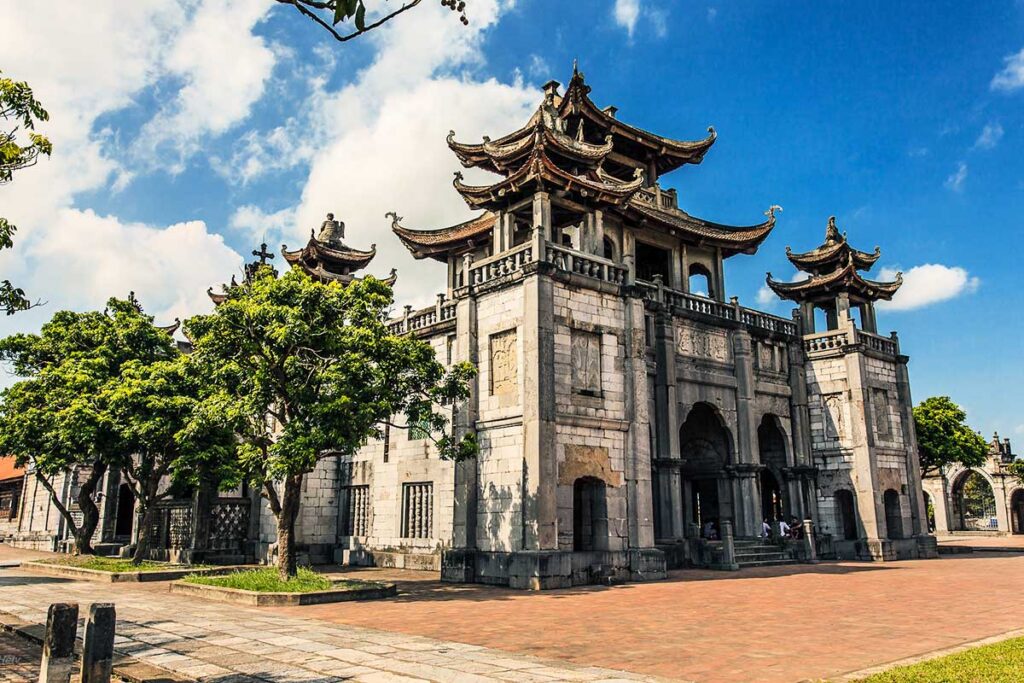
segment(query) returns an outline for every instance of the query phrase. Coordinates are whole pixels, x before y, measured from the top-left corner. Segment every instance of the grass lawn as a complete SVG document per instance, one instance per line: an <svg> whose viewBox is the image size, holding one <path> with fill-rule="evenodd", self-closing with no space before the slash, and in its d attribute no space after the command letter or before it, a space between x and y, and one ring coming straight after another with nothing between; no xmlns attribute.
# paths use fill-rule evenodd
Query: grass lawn
<svg viewBox="0 0 1024 683"><path fill-rule="evenodd" d="M153 561L144 561L138 566L132 564L131 559L94 556L62 556L64 557L41 560L40 563L61 565L114 573L119 572L156 571L172 569L179 569L183 566ZM192 565L191 568L201 568L201 565Z"/></svg>
<svg viewBox="0 0 1024 683"><path fill-rule="evenodd" d="M917 664L900 667L862 679L867 683L1014 683L1024 680L1024 638L1015 638L993 644L979 647Z"/></svg>
<svg viewBox="0 0 1024 683"><path fill-rule="evenodd" d="M268 567L237 572L219 576L191 575L182 580L189 583L225 587L260 592L307 593L330 590L354 590L378 585L370 582L348 580L336 582L305 567L299 567L297 576L287 581L281 579L277 569L273 567Z"/></svg>

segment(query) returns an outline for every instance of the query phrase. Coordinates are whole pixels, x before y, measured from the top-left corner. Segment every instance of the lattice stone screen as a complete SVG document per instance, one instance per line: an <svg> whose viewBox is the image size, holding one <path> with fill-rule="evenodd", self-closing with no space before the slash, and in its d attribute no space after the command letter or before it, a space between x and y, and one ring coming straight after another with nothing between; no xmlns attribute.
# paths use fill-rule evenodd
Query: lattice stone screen
<svg viewBox="0 0 1024 683"><path fill-rule="evenodd" d="M153 549L182 549L191 547L193 527L193 505L191 501L169 501L158 503L149 527L150 543Z"/></svg>
<svg viewBox="0 0 1024 683"><path fill-rule="evenodd" d="M347 495L347 507L343 522L342 534L348 536L367 536L369 531L370 494L368 485L344 487L344 491Z"/></svg>
<svg viewBox="0 0 1024 683"><path fill-rule="evenodd" d="M211 508L211 513L209 539L209 550L241 552L248 537L251 502L247 499L221 499L214 502Z"/></svg>
<svg viewBox="0 0 1024 683"><path fill-rule="evenodd" d="M432 538L433 486L431 482L403 484L402 527L402 538Z"/></svg>

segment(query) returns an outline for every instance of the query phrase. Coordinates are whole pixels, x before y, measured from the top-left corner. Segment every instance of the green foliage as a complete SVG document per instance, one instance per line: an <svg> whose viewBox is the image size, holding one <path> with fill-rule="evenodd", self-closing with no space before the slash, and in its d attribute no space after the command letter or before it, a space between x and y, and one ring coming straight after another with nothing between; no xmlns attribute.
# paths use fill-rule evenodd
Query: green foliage
<svg viewBox="0 0 1024 683"><path fill-rule="evenodd" d="M930 397L913 409L922 474L926 475L956 463L960 463L966 467L976 467L984 464L988 451L988 444L980 434L974 431L965 423L966 413L948 397Z"/></svg>
<svg viewBox="0 0 1024 683"><path fill-rule="evenodd" d="M1007 465L1006 468L1009 473L1017 479L1020 484L1024 485L1024 460L1017 459Z"/></svg>
<svg viewBox="0 0 1024 683"><path fill-rule="evenodd" d="M190 575L182 580L189 583L224 587L259 592L273 592L306 593L323 591L362 588L368 585L363 582L342 582L336 583L306 567L299 567L296 576L284 580L274 569L265 568L242 571L220 576Z"/></svg>
<svg viewBox="0 0 1024 683"><path fill-rule="evenodd" d="M460 364L446 371L428 344L412 337L391 335L385 323L393 299L389 285L370 277L343 286L338 283L323 284L294 269L278 280L269 268L260 268L244 283L227 291L227 298L212 314L187 320L186 331L195 344L190 360L212 393L205 400L208 411L233 428L240 439L239 464L255 484L262 485L278 524L278 541L283 575L294 575L294 548L291 532L299 504L301 480L323 457L352 454L369 439L382 437L384 425L396 415L404 415L406 425L421 425L435 444L442 459L461 459L476 454L476 441L469 435L457 440L448 432L450 407L468 397L468 382L476 371L470 364ZM284 483L280 495L274 482Z"/></svg>
<svg viewBox="0 0 1024 683"><path fill-rule="evenodd" d="M136 565L129 559L95 556L62 556L41 561L42 564L55 564L99 571L115 573L123 572L154 571L163 571L182 567L164 562L146 561ZM191 569L200 568L200 565L191 565Z"/></svg>
<svg viewBox="0 0 1024 683"><path fill-rule="evenodd" d="M36 121L45 121L49 119L48 113L36 99L27 83L16 81L0 76L0 119L6 122L0 130L0 184L11 182L14 171L36 164L40 154L48 156L52 153L52 143L44 136L34 131ZM15 286L7 279L0 281L0 306L8 315L32 307L23 290ZM17 227L0 216L0 249L10 249L13 245L13 237ZM28 130L27 140L19 141L18 132L20 126Z"/></svg>
<svg viewBox="0 0 1024 683"><path fill-rule="evenodd" d="M977 519L985 519L995 516L995 497L991 486L983 475L975 471L969 474L962 487L962 511L965 516Z"/></svg>
<svg viewBox="0 0 1024 683"><path fill-rule="evenodd" d="M912 665L899 667L862 679L866 683L1014 683L1021 681L1021 673L1024 669L1024 638L1015 638Z"/></svg>

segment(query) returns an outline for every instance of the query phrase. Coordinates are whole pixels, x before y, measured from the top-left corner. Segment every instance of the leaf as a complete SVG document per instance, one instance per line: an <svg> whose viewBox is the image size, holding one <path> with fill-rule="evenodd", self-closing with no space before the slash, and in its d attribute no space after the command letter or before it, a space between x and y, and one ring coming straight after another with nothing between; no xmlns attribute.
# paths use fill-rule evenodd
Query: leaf
<svg viewBox="0 0 1024 683"><path fill-rule="evenodd" d="M360 2L355 14L355 25L358 31L365 31L365 18L366 10L364 2Z"/></svg>

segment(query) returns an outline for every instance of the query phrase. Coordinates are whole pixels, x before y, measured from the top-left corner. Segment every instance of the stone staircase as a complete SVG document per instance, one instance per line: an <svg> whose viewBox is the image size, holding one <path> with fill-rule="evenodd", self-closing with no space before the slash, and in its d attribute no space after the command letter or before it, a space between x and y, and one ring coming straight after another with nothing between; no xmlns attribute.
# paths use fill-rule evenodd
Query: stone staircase
<svg viewBox="0 0 1024 683"><path fill-rule="evenodd" d="M792 559L782 547L769 543L765 543L760 540L736 539L734 542L735 560L741 569L762 566L796 564L796 560Z"/></svg>

